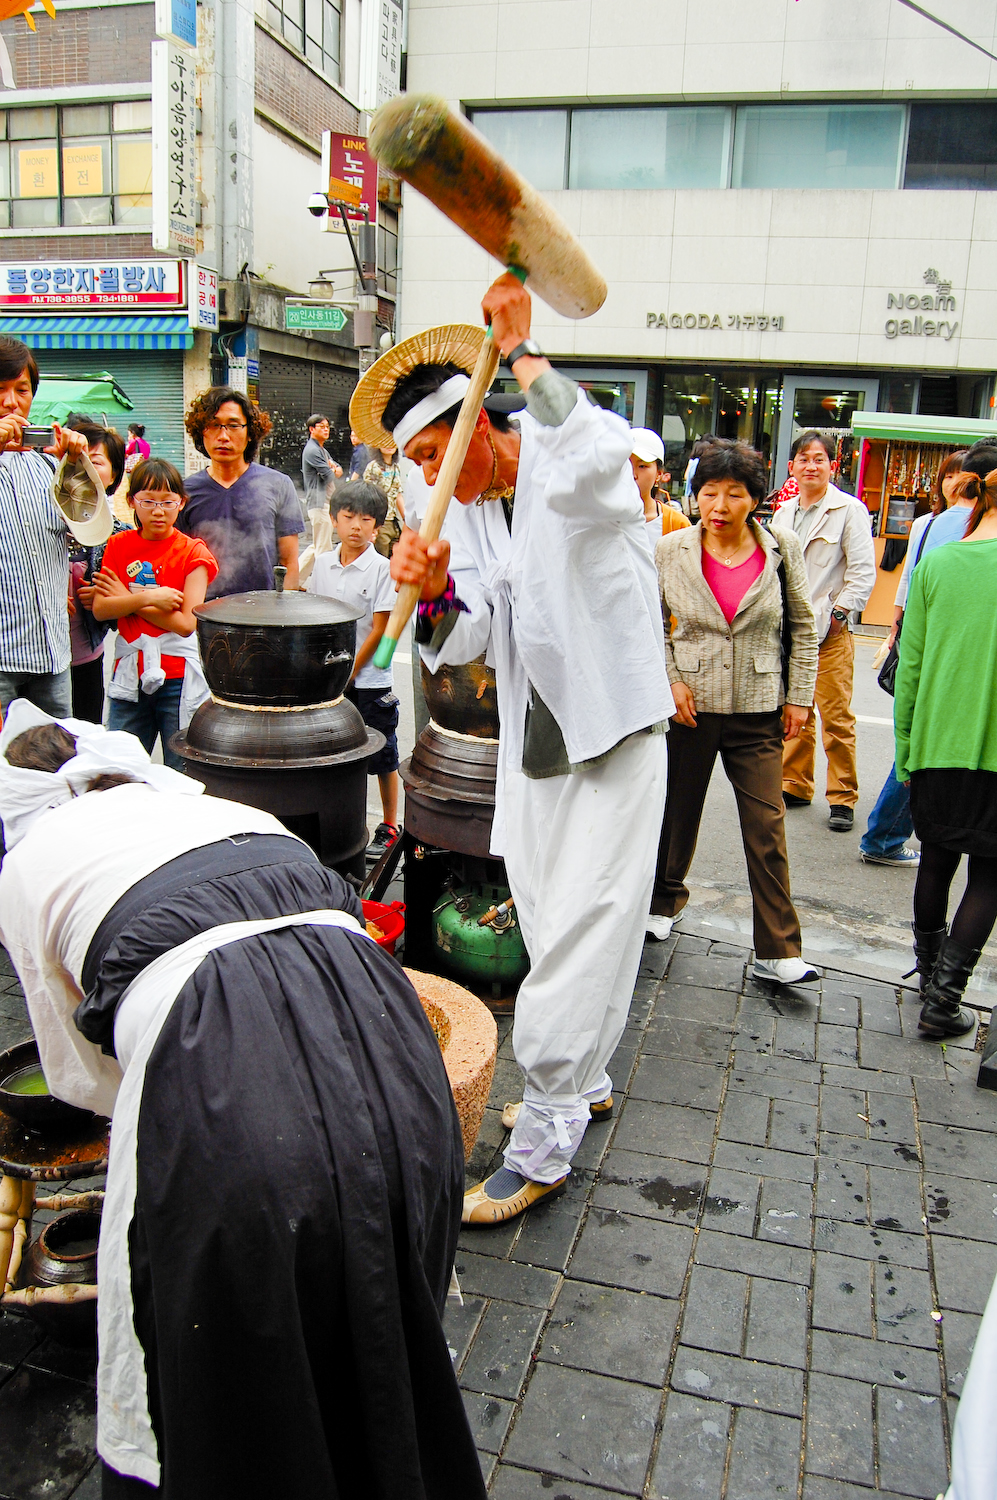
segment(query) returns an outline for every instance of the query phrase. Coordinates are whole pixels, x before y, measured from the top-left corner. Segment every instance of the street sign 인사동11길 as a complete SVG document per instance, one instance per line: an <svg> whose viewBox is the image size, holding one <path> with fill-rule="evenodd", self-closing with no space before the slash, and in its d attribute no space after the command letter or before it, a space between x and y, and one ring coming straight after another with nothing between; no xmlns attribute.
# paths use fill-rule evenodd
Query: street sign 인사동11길
<svg viewBox="0 0 997 1500"><path fill-rule="evenodd" d="M293 303L285 303L285 326L286 330L307 329L331 332L341 332L346 326L349 315L341 308L336 306Z"/></svg>

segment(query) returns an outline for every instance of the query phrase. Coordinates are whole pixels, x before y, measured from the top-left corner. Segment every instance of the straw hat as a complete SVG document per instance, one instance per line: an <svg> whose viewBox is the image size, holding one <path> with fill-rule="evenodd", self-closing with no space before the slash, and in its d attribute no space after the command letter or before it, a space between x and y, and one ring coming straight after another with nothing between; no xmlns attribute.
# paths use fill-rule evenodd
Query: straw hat
<svg viewBox="0 0 997 1500"><path fill-rule="evenodd" d="M383 412L399 380L420 365L454 363L470 376L487 331L481 326L457 324L430 328L405 340L382 355L361 378L352 395L349 411L351 426L363 443L376 448L395 447L393 435L382 426Z"/></svg>

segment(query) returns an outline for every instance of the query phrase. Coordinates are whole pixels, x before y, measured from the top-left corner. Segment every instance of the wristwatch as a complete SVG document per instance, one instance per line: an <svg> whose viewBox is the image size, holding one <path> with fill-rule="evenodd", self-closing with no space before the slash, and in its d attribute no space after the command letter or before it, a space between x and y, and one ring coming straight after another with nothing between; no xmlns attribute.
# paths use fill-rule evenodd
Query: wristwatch
<svg viewBox="0 0 997 1500"><path fill-rule="evenodd" d="M544 358L544 353L535 340L527 337L504 357L505 363L511 368L518 359L524 356L528 356L536 358Z"/></svg>
<svg viewBox="0 0 997 1500"><path fill-rule="evenodd" d="M848 620L848 612L836 607L831 610L831 617L842 624L846 624Z"/></svg>

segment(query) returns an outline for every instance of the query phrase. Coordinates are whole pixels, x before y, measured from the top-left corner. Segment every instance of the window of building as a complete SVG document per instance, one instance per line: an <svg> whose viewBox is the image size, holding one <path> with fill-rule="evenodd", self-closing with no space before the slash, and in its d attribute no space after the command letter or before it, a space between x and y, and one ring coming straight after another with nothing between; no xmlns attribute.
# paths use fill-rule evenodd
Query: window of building
<svg viewBox="0 0 997 1500"><path fill-rule="evenodd" d="M904 186L910 188L951 189L997 189L997 104L977 101L972 103L916 103L911 105L906 168Z"/></svg>
<svg viewBox="0 0 997 1500"><path fill-rule="evenodd" d="M478 110L473 113L473 122L500 154L539 191L564 188L567 151L568 110Z"/></svg>
<svg viewBox="0 0 997 1500"><path fill-rule="evenodd" d="M799 188L842 189L898 187L905 109L902 105L816 105L738 106L736 116L731 186L746 188Z"/></svg>
<svg viewBox="0 0 997 1500"><path fill-rule="evenodd" d="M342 0L266 0L266 15L268 24L292 46L336 83L340 82Z"/></svg>
<svg viewBox="0 0 997 1500"><path fill-rule="evenodd" d="M896 104L873 103L710 106L681 105L473 110L470 118L497 150L538 189L618 189L739 188L892 189L902 185L907 188L997 189L997 102ZM26 116L43 116L45 111L20 111Z"/></svg>
<svg viewBox="0 0 997 1500"><path fill-rule="evenodd" d="M59 227L100 227L116 224L149 226L152 216L151 176L152 172L151 101L125 104L96 104L0 110L0 226L23 229Z"/></svg>
<svg viewBox="0 0 997 1500"><path fill-rule="evenodd" d="M571 112L568 186L572 188L639 188L650 189L718 187L726 186L730 110L724 107L678 108L576 109Z"/></svg>

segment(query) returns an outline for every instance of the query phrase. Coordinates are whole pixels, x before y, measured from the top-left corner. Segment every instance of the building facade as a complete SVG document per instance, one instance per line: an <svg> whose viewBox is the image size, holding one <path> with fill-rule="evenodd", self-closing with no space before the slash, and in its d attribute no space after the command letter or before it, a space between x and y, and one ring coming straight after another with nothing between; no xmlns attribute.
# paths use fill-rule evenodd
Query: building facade
<svg viewBox="0 0 997 1500"><path fill-rule="evenodd" d="M842 482L853 489L858 474L849 429L854 409L990 418L997 354L997 61L997 0L956 8L968 39L955 37L893 0L840 7L818 0L776 5L770 0L534 0L481 0L476 5L410 0L408 88L447 96L549 198L587 248L610 285L606 304L596 316L575 324L535 302L535 335L557 365L586 380L601 401L662 433L676 484L695 437L706 432L747 439L770 459L772 484L781 483L793 435L812 425L837 438ZM475 318L495 265L417 195L405 193L401 334L438 322Z"/></svg>
<svg viewBox="0 0 997 1500"><path fill-rule="evenodd" d="M353 297L353 263L344 234L332 234L306 211L309 196L321 187L322 131L361 132L371 67L368 55L385 6L401 19L400 0L220 0L196 6L197 46L188 56L195 165L189 250L170 254L154 248L156 91L154 59L156 4L57 0L54 20L39 9L33 34L20 16L0 24L17 87L0 90L0 329L30 343L42 370L68 375L110 372L126 393L154 451L192 469L203 462L183 437L184 404L212 381L230 380L260 400L276 421L263 458L299 479L305 417L316 408L328 412L339 452L349 453L347 405L358 371L351 314L340 331L286 330L285 296L309 296L309 284L321 278L347 300ZM378 212L382 252L378 307L380 327L392 327L397 211L388 189ZM207 268L219 318L198 316L199 268Z"/></svg>

